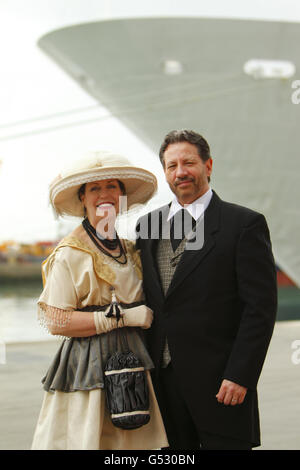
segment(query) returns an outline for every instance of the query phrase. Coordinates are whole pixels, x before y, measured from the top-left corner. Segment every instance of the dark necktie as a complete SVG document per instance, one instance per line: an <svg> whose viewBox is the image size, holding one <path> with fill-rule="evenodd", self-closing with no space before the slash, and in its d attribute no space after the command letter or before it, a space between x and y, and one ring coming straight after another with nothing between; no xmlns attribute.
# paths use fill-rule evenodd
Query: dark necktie
<svg viewBox="0 0 300 470"><path fill-rule="evenodd" d="M196 222L195 220L186 209L182 209L177 212L171 220L170 233L170 240L174 252L181 242L195 226Z"/></svg>

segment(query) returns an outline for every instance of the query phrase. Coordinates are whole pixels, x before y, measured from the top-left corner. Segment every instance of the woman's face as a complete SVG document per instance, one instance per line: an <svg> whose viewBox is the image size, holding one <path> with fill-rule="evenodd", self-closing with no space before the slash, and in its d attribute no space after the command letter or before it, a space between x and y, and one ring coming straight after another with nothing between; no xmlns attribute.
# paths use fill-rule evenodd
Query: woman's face
<svg viewBox="0 0 300 470"><path fill-rule="evenodd" d="M100 221L104 219L109 223L110 221L114 222L116 217L119 212L119 206L120 202L119 199L123 194L117 179L113 179L109 180L101 180L85 184L85 191L81 198L82 201L86 210L86 214L90 222L95 228Z"/></svg>

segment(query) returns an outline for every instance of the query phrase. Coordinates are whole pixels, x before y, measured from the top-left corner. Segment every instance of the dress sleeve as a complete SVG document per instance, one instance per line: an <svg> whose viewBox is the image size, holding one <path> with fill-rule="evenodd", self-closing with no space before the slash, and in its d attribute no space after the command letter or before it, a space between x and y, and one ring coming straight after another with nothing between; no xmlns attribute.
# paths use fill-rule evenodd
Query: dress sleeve
<svg viewBox="0 0 300 470"><path fill-rule="evenodd" d="M51 326L64 327L70 322L72 315L72 311L77 309L78 300L72 273L68 261L62 248L49 258L43 267L44 281L44 289L38 301L38 317L40 324L49 331Z"/></svg>

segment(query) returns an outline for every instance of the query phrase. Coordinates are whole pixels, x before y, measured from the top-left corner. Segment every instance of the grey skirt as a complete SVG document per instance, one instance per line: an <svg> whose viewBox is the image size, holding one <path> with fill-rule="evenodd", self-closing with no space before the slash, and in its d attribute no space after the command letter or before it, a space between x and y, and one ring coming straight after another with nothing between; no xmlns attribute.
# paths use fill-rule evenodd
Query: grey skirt
<svg viewBox="0 0 300 470"><path fill-rule="evenodd" d="M73 392L78 390L87 391L99 388L104 388L104 369L107 361L110 356L117 351L124 353L128 345L129 350L138 356L146 370L154 368L153 363L144 344L142 328L126 327L113 330L110 332L88 337L72 338L67 338L63 341L52 362L45 376L42 380L44 390L52 393L56 390L66 392ZM125 336L125 341L121 341Z"/></svg>

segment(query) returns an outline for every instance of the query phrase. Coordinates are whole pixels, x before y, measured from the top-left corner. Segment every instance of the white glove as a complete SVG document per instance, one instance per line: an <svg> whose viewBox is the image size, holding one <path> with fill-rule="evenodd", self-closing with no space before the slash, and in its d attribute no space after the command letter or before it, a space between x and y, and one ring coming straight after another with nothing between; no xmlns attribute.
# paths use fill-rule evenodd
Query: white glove
<svg viewBox="0 0 300 470"><path fill-rule="evenodd" d="M150 328L153 318L153 311L145 305L142 305L128 309L121 309L121 321L117 322L116 317L105 317L109 309L106 311L94 311L94 322L97 334L106 333L116 328L125 326L130 327L141 327L142 329L146 329Z"/></svg>
<svg viewBox="0 0 300 470"><path fill-rule="evenodd" d="M99 334L106 333L118 327L117 322L115 317L106 317L107 312L103 311L95 311L94 314L94 322L96 329L96 333ZM119 326L124 326L120 324L119 324Z"/></svg>
<svg viewBox="0 0 300 470"><path fill-rule="evenodd" d="M121 309L125 314L121 316L125 326L132 327L141 327L142 329L146 329L150 328L153 318L153 311L145 305L141 305L139 306L127 309Z"/></svg>

